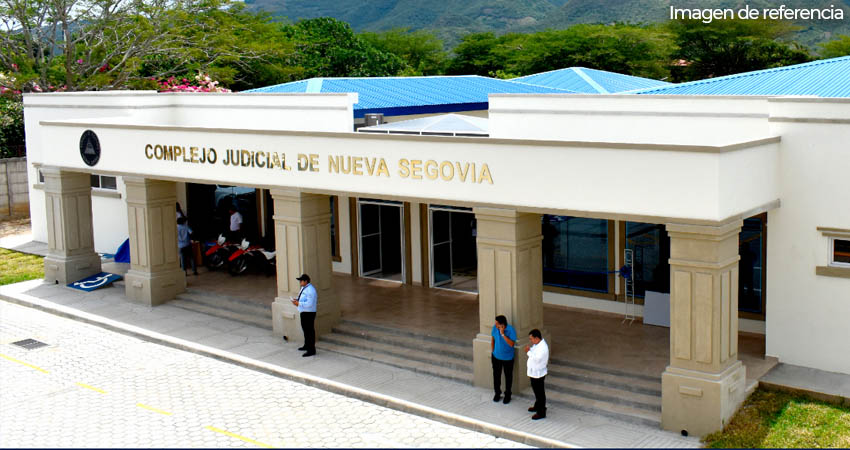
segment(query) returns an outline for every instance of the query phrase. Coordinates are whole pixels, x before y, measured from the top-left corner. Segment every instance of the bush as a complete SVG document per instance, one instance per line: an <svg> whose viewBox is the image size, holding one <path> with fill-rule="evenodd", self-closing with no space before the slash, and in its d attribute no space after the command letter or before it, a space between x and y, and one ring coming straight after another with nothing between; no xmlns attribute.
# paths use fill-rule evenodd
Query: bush
<svg viewBox="0 0 850 450"><path fill-rule="evenodd" d="M7 158L25 155L25 135L23 109L22 101L18 98L11 98L0 95L0 158Z"/></svg>

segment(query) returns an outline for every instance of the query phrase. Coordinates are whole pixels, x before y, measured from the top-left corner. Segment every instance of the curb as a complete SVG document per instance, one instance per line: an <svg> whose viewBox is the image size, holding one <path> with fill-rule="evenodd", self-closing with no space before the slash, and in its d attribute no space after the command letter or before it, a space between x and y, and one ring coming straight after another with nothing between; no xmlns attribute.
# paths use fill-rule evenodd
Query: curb
<svg viewBox="0 0 850 450"><path fill-rule="evenodd" d="M511 429L472 418L440 410L398 398L370 391L294 370L249 358L230 352L199 344L67 307L24 294L11 295L0 292L0 300L92 325L149 342L204 356L277 377L381 406L459 427L536 447L547 448L580 448L580 447L560 441Z"/></svg>

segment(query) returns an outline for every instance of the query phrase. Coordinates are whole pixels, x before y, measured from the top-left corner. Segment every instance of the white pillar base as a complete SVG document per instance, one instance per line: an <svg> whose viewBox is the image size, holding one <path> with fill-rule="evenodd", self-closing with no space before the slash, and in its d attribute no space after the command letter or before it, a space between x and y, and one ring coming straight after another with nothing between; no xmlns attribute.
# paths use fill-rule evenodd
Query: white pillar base
<svg viewBox="0 0 850 450"><path fill-rule="evenodd" d="M662 376L662 428L678 433L684 431L693 436L703 436L721 429L726 425L746 396L746 370L741 361L736 361L731 367L716 375L668 366Z"/></svg>
<svg viewBox="0 0 850 450"><path fill-rule="evenodd" d="M100 255L93 252L71 256L66 256L53 254L49 254L44 260L45 281L60 284L68 284L96 274L102 272Z"/></svg>
<svg viewBox="0 0 850 450"><path fill-rule="evenodd" d="M185 272L181 269L156 273L145 272L131 269L125 274L125 294L127 298L135 302L148 306L156 306L174 298L180 293L185 291L186 285L186 281Z"/></svg>
<svg viewBox="0 0 850 450"><path fill-rule="evenodd" d="M272 312L273 334L278 337L286 336L288 342L303 344L304 340L303 330L301 329L299 313L297 309L290 301L288 297L286 298L277 297L272 304Z"/></svg>

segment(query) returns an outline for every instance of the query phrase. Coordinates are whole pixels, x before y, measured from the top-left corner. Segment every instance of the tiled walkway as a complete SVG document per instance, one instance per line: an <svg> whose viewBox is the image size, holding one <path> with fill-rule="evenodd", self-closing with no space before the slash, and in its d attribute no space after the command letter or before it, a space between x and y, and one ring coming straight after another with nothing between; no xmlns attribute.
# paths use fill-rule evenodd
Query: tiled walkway
<svg viewBox="0 0 850 450"><path fill-rule="evenodd" d="M550 406L547 420L531 422L526 409L531 400L528 391L509 405L493 404L491 390L329 352L320 352L315 358L302 358L294 344L285 344L268 330L177 308L167 304L152 308L130 303L120 288L108 287L88 294L58 285L46 285L38 280L0 287L0 298L92 324L147 340L215 358L313 386L448 423L538 446L645 447L698 447L698 440L663 431L657 428L628 423L556 405ZM461 312L475 301L457 302ZM440 330L447 325L440 322Z"/></svg>

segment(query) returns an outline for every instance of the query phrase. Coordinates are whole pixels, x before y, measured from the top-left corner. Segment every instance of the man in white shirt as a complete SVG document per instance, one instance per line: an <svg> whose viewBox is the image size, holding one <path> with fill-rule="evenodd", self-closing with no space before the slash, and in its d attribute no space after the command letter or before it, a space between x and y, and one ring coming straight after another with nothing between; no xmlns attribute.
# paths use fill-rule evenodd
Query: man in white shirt
<svg viewBox="0 0 850 450"><path fill-rule="evenodd" d="M241 242L242 238L241 231L241 227L243 220L242 215L234 208L236 207L231 206L229 211L230 213L230 237L231 241L237 243Z"/></svg>
<svg viewBox="0 0 850 450"><path fill-rule="evenodd" d="M301 288L298 298L291 298L292 304L298 307L300 319L305 341L303 346L297 350L307 351L301 357L309 357L316 354L315 343L315 321L317 310L317 292L314 286L310 282L310 278L308 274L303 274L299 277L295 279L299 281Z"/></svg>
<svg viewBox="0 0 850 450"><path fill-rule="evenodd" d="M529 339L532 345L524 347L528 357L527 366L527 374L530 379L532 388L535 395L535 404L527 410L535 413L532 417L532 420L538 420L546 417L546 399L544 385L544 380L547 373L547 368L549 356L549 351L548 344L543 340L541 332L537 329L533 329L529 334Z"/></svg>

